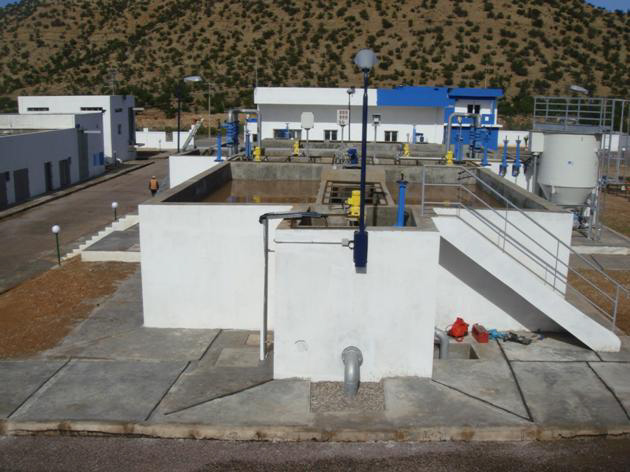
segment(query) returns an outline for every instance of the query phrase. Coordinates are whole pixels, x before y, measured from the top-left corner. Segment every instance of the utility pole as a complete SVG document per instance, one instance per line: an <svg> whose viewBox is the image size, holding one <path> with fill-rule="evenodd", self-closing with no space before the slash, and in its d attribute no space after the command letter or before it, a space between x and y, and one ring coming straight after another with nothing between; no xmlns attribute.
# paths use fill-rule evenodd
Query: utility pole
<svg viewBox="0 0 630 472"><path fill-rule="evenodd" d="M116 95L116 83L117 69L112 67L109 71L110 75L109 77L110 83L110 87L111 93L112 95Z"/></svg>

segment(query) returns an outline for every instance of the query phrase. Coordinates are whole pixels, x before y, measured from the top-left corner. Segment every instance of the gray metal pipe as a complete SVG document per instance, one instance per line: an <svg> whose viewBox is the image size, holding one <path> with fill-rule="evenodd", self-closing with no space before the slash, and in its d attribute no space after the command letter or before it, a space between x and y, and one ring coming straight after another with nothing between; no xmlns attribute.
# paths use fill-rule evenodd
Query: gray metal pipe
<svg viewBox="0 0 630 472"><path fill-rule="evenodd" d="M360 365L362 364L363 360L361 351L356 346L349 346L344 349L342 353L342 360L344 364L344 392L346 396L353 397L355 396L358 390L360 379Z"/></svg>
<svg viewBox="0 0 630 472"><path fill-rule="evenodd" d="M461 116L462 117L474 117L476 122L476 127L481 127L481 119L479 114L474 114L459 112L454 112L449 115L448 121L446 141L444 147L445 148L444 153L448 152L450 149L450 141L452 125L452 118Z"/></svg>
<svg viewBox="0 0 630 472"><path fill-rule="evenodd" d="M439 359L448 359L449 343L449 338L446 332L438 328L435 328L434 335L434 342L438 343L439 349Z"/></svg>

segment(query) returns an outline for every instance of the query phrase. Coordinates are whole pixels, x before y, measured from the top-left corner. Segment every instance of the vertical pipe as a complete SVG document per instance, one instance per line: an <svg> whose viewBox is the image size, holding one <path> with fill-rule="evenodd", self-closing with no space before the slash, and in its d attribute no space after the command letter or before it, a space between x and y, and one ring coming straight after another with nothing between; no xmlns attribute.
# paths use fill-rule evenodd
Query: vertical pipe
<svg viewBox="0 0 630 472"><path fill-rule="evenodd" d="M401 179L396 182L399 184L398 203L397 220L396 227L404 227L405 223L405 208L406 190L408 182L404 179L404 175L401 173Z"/></svg>
<svg viewBox="0 0 630 472"><path fill-rule="evenodd" d="M265 346L267 330L268 302L268 255L269 251L268 246L268 218L265 218L263 227L264 243L264 284L263 317L260 329L260 336L259 357L260 361L264 361L266 353L265 352Z"/></svg>
<svg viewBox="0 0 630 472"><path fill-rule="evenodd" d="M426 165L423 165L422 179L421 198L421 208L420 212L421 216L424 216L425 199L425 195L426 175Z"/></svg>
<svg viewBox="0 0 630 472"><path fill-rule="evenodd" d="M215 158L215 162L221 162L222 160L222 135L220 125L219 128L217 136L217 157Z"/></svg>
<svg viewBox="0 0 630 472"><path fill-rule="evenodd" d="M211 156L211 92L211 85L213 84L208 83L208 155Z"/></svg>
<svg viewBox="0 0 630 472"><path fill-rule="evenodd" d="M363 271L367 268L368 245L368 234L365 230L365 204L366 182L366 163L367 131L368 83L368 70L363 71L364 85L362 123L361 163L360 198L359 230L354 232L354 248L353 255L355 268Z"/></svg>

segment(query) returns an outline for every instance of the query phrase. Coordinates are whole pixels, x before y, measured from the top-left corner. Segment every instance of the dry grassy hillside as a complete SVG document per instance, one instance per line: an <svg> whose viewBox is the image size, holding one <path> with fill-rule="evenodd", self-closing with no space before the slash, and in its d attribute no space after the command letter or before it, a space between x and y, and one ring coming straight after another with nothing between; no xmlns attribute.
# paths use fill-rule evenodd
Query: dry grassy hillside
<svg viewBox="0 0 630 472"><path fill-rule="evenodd" d="M510 99L502 101L503 115L527 111L529 94L563 94L568 84L577 83L603 95L627 95L630 88L630 14L595 8L581 0L355 0L349 1L293 0L23 0L19 5L0 8L0 96L12 98L19 94L80 93L110 93L112 69L116 69L116 92L133 93L142 105L172 113L174 89L177 79L190 74L200 74L215 83L213 100L217 107L251 103L251 87L257 79L259 85L346 86L359 83L352 63L353 52L366 45L376 49L381 61L372 79L376 86L415 84L504 87ZM186 108L203 109L207 104L206 85L187 87Z"/></svg>

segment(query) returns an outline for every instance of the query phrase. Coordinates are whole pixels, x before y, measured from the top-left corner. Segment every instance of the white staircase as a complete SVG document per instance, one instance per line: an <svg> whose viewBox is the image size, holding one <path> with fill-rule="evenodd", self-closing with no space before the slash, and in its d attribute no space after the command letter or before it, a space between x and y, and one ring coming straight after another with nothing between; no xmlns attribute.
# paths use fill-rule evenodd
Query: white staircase
<svg viewBox="0 0 630 472"><path fill-rule="evenodd" d="M619 351L621 344L619 337L611 330L567 301L562 290L554 289L555 282L551 285L503 250L500 245L487 238L457 215L456 214L432 218L443 238L484 269L507 285L522 297L594 351Z"/></svg>
<svg viewBox="0 0 630 472"><path fill-rule="evenodd" d="M74 250L62 257L62 261L64 261L81 254L84 250L105 237L115 231L123 231L138 223L139 221L139 215L135 214L127 214L106 227L74 249Z"/></svg>
<svg viewBox="0 0 630 472"><path fill-rule="evenodd" d="M196 135L204 120L203 121L203 118L197 121L194 125L187 137L182 147L182 151L185 151L188 147Z"/></svg>

